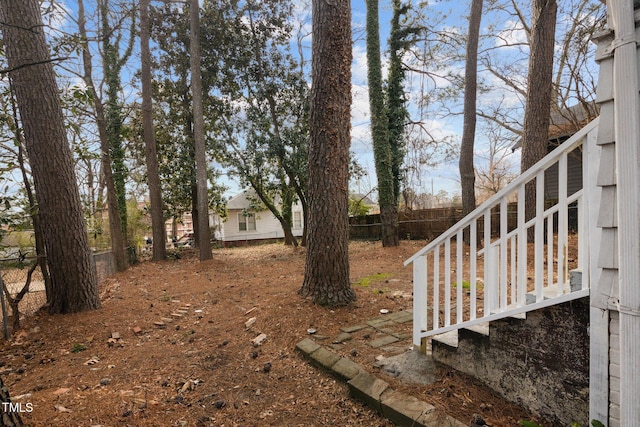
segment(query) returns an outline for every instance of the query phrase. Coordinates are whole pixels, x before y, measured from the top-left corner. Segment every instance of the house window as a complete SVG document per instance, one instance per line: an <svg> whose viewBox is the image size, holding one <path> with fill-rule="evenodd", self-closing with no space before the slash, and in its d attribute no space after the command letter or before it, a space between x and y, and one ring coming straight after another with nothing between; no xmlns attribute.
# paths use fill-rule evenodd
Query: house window
<svg viewBox="0 0 640 427"><path fill-rule="evenodd" d="M256 224L255 215L252 213L239 213L238 215L239 231L256 231Z"/></svg>
<svg viewBox="0 0 640 427"><path fill-rule="evenodd" d="M294 212L293 213L293 228L296 229L301 229L302 227L302 212L298 211Z"/></svg>

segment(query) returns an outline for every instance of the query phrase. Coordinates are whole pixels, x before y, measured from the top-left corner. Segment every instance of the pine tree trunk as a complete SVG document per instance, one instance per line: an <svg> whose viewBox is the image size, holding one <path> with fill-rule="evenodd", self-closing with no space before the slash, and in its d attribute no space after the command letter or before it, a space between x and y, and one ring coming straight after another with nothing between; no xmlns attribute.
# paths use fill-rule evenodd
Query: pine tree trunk
<svg viewBox="0 0 640 427"><path fill-rule="evenodd" d="M394 192L393 166L391 149L388 131L388 119L385 112L384 97L382 86L382 78L380 52L378 0L367 0L367 56L369 95L371 115L371 129L376 172L378 184L378 201L381 212L382 236L382 244L386 247L399 245L396 199Z"/></svg>
<svg viewBox="0 0 640 427"><path fill-rule="evenodd" d="M532 4L532 17L530 54L527 93L527 102L525 111L522 148L521 167L521 173L527 170L546 155L549 135L550 110L552 94L552 84L553 62L557 6L556 0L534 0ZM535 180L525 186L525 216L527 221L535 216L536 202L536 193ZM528 232L528 240L532 242L534 235L534 230L532 226Z"/></svg>
<svg viewBox="0 0 640 427"><path fill-rule="evenodd" d="M151 76L151 58L149 45L150 29L148 10L150 0L140 0L140 27L141 61L142 101L143 120L145 147L145 154L149 192L153 242L153 260L157 261L166 259L165 232L165 227L163 211L160 179L155 137L154 133Z"/></svg>
<svg viewBox="0 0 640 427"><path fill-rule="evenodd" d="M38 0L5 0L0 3L0 20L4 23L2 29L6 55L24 131L26 147L30 159L49 264L52 286L50 311L57 313L66 313L98 308L100 304L96 272L91 253L78 188L74 172L72 154L68 143L56 80L44 33Z"/></svg>
<svg viewBox="0 0 640 427"><path fill-rule="evenodd" d="M314 303L326 306L338 306L347 305L354 301L356 296L349 283L348 198L351 89L351 10L349 0L336 0L332 2L313 0L312 5L313 36L312 49L312 79L311 96L308 195L309 214L308 218L307 253L304 279L300 293L303 297L310 297Z"/></svg>
<svg viewBox="0 0 640 427"><path fill-rule="evenodd" d="M210 237L208 206L206 147L205 146L201 72L200 45L199 0L191 0L190 7L190 51L191 85L194 120L194 141L196 160L196 178L198 202L198 239L199 257L200 261L211 259L212 255Z"/></svg>

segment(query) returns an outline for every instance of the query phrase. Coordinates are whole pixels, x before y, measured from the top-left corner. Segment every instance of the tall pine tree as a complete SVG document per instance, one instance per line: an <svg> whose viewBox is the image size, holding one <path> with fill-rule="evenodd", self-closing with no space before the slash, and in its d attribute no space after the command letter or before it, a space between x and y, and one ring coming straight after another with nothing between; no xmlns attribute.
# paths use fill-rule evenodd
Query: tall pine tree
<svg viewBox="0 0 640 427"><path fill-rule="evenodd" d="M399 245L396 197L394 193L393 165L391 147L389 136L389 123L386 112L382 80L380 49L378 0L366 0L367 11L366 28L369 98L369 102L371 114L371 129L375 166L378 184L378 204L379 202L382 228L382 243L385 247Z"/></svg>

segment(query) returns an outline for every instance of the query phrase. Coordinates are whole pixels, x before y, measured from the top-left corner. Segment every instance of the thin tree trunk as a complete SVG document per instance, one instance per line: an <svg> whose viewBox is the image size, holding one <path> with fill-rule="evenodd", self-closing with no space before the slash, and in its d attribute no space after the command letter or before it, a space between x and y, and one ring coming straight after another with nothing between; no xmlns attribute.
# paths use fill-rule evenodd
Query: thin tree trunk
<svg viewBox="0 0 640 427"><path fill-rule="evenodd" d="M474 146L476 123L477 74L477 61L479 34L482 11L483 0L473 0L469 20L469 28L466 51L464 106L464 121L459 164L461 180L463 216L474 210L476 206L475 189Z"/></svg>
<svg viewBox="0 0 640 427"><path fill-rule="evenodd" d="M78 0L78 25L82 50L84 73L82 77L93 100L101 150L101 166L107 194L107 207L111 247L117 271L125 271L128 266L128 259L125 252L125 241L120 220L117 197L109 152L109 140L103 103L98 94L93 83L92 70L92 58L89 50L85 22L84 4L82 0Z"/></svg>
<svg viewBox="0 0 640 427"><path fill-rule="evenodd" d="M195 247L199 247L199 235L200 237L199 228L200 230L199 223L198 200L198 191L197 186L194 181L191 186L192 204L192 208L191 212L192 216L193 238Z"/></svg>
<svg viewBox="0 0 640 427"><path fill-rule="evenodd" d="M151 58L149 46L150 28L148 9L150 0L140 0L140 23L141 29L140 38L142 63L141 68L142 94L142 104L146 162L150 202L150 209L152 225L153 245L153 260L157 261L166 259L165 231L158 161L154 131L151 78Z"/></svg>
<svg viewBox="0 0 640 427"><path fill-rule="evenodd" d="M136 252L133 244L128 239L132 238L128 233L127 217L126 180L128 172L125 162L125 150L122 139L123 113L120 98L120 92L122 88L120 74L123 66L132 52L134 44L136 27L135 12L131 10L132 15L130 32L126 49L122 50L119 42L122 38L122 34L118 34L119 28L112 27L109 18L109 12L112 5L109 0L98 0L97 4L101 21L100 33L102 52L103 73L107 99L105 107L106 131L114 185L117 201L117 206L123 238L127 243L127 260L131 263L136 263Z"/></svg>
<svg viewBox="0 0 640 427"><path fill-rule="evenodd" d="M300 294L311 299L314 303L327 306L348 305L357 298L349 282L348 200L352 50L351 41L351 10L349 0L336 0L332 2L312 0L313 37L312 46L312 72L308 190L309 214L305 274Z"/></svg>
<svg viewBox="0 0 640 427"><path fill-rule="evenodd" d="M206 150L204 132L204 117L202 95L200 48L199 0L191 0L190 5L190 52L191 86L194 120L194 140L196 163L196 169L198 220L198 239L199 257L201 261L212 259L210 236L208 208Z"/></svg>
<svg viewBox="0 0 640 427"><path fill-rule="evenodd" d="M8 124L14 131L18 144L18 163L21 173L30 210L30 215L34 232L35 245L37 258L37 263L40 267L45 285L46 299L48 304L51 300L51 279L48 270L46 255L46 249L44 245L44 236L37 210L37 202L33 192L25 164L24 153L25 142L22 132L20 131L19 124L18 114L13 93L10 100L13 117L13 122Z"/></svg>
<svg viewBox="0 0 640 427"><path fill-rule="evenodd" d="M66 313L98 308L100 304L96 271L92 258L76 179L73 167L72 154L68 143L55 75L45 37L38 0L3 0L0 4L0 14L5 52L24 131L26 146L31 164L49 264L52 286L52 296L50 310L55 313Z"/></svg>
<svg viewBox="0 0 640 427"><path fill-rule="evenodd" d="M29 204L30 210L30 214L34 231L34 235L37 260L37 264L39 265L45 286L45 290L47 299L47 303L51 303L51 288L52 284L48 269L44 240L44 236L37 209L37 202L34 196L24 163L23 154L23 142L21 136L19 136L18 159Z"/></svg>
<svg viewBox="0 0 640 427"><path fill-rule="evenodd" d="M483 0L472 0L466 51L465 74L464 102L463 113L464 118L463 131L460 149L459 167L461 180L461 190L463 217L474 210L476 206L475 185L474 148L476 125L477 72L477 63L479 35L483 4ZM464 240L468 245L470 237L469 230L465 230Z"/></svg>

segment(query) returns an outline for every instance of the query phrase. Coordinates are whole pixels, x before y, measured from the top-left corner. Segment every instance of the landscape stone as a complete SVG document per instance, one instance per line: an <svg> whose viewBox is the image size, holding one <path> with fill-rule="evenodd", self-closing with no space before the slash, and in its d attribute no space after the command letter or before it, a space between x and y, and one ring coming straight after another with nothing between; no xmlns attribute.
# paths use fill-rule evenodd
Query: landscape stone
<svg viewBox="0 0 640 427"><path fill-rule="evenodd" d="M352 361L347 358L342 358L333 365L332 370L337 376L343 380L347 381L352 379L356 376L365 369L360 365Z"/></svg>
<svg viewBox="0 0 640 427"><path fill-rule="evenodd" d="M399 341L396 337L390 335L386 335L380 338L379 338L367 343L370 347L375 348L379 348L396 342Z"/></svg>
<svg viewBox="0 0 640 427"><path fill-rule="evenodd" d="M391 389L387 389L381 396L381 406L383 415L395 424L399 426L424 426L417 421L424 415L434 411L435 407L410 395Z"/></svg>
<svg viewBox="0 0 640 427"><path fill-rule="evenodd" d="M389 314L387 318L393 320L394 322L402 324L413 320L413 316L412 312L408 311L401 311Z"/></svg>
<svg viewBox="0 0 640 427"><path fill-rule="evenodd" d="M335 344L339 344L348 341L352 339L352 335L349 333L341 333L341 334L336 337L336 339L332 342Z"/></svg>
<svg viewBox="0 0 640 427"><path fill-rule="evenodd" d="M394 324L394 322L386 317L379 317L370 320L366 322L368 325L374 328L378 329Z"/></svg>
<svg viewBox="0 0 640 427"><path fill-rule="evenodd" d="M258 346L262 344L267 337L266 334L262 333L256 337L252 340L252 342L254 346Z"/></svg>
<svg viewBox="0 0 640 427"><path fill-rule="evenodd" d="M310 355L310 358L320 365L328 369L330 369L340 358L339 356L332 352L322 347Z"/></svg>
<svg viewBox="0 0 640 427"><path fill-rule="evenodd" d="M245 322L245 328L249 329L250 328L255 324L257 319L256 317L253 317L249 319Z"/></svg>
<svg viewBox="0 0 640 427"><path fill-rule="evenodd" d="M348 382L351 393L354 397L362 401L372 408L382 413L380 402L380 397L384 391L389 388L389 384L386 382L366 372L360 372L358 375Z"/></svg>
<svg viewBox="0 0 640 427"><path fill-rule="evenodd" d="M387 347L382 347L381 350L385 352L388 356L387 357L398 355L404 353L407 349L409 347L393 346L385 346Z"/></svg>
<svg viewBox="0 0 640 427"><path fill-rule="evenodd" d="M412 338L412 334L410 333L393 333L392 335L394 336L400 340L410 339Z"/></svg>
<svg viewBox="0 0 640 427"><path fill-rule="evenodd" d="M321 346L312 340L308 338L305 338L296 344L296 348L307 355L309 355L319 349Z"/></svg>
<svg viewBox="0 0 640 427"><path fill-rule="evenodd" d="M368 327L365 325L359 324L361 325L355 325L351 326L343 327L340 328L340 331L346 333L351 333L359 331Z"/></svg>
<svg viewBox="0 0 640 427"><path fill-rule="evenodd" d="M439 411L433 411L427 413L420 416L414 425L420 426L433 427L468 427L468 425L457 420Z"/></svg>

